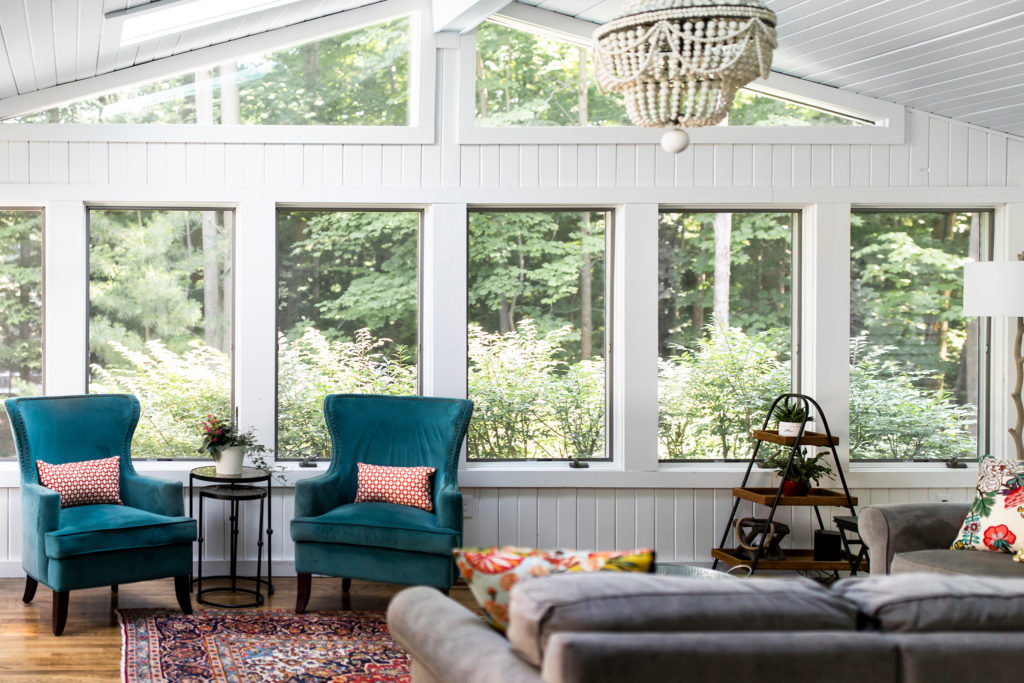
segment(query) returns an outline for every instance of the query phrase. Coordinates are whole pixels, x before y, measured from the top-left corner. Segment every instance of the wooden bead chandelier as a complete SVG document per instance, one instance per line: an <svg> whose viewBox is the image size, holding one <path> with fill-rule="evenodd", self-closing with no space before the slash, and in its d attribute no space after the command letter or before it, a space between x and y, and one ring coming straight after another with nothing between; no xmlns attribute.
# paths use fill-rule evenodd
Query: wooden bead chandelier
<svg viewBox="0 0 1024 683"><path fill-rule="evenodd" d="M766 78L769 74L773 49L777 46L776 15L759 0L627 0L624 13L596 30L594 34L595 79L602 90L623 93L630 120L637 126L670 128L661 142L668 152L682 151L689 144L689 136L680 128L716 125L729 113L736 91L759 76Z"/></svg>

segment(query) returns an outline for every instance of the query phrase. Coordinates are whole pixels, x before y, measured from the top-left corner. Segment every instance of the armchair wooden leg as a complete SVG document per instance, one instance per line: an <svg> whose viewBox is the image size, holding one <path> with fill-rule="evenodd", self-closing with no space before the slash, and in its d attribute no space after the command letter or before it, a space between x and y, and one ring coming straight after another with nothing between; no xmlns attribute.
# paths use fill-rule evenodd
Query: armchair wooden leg
<svg viewBox="0 0 1024 683"><path fill-rule="evenodd" d="M111 592L116 594L117 593L118 593L119 588L118 584L112 584L111 587Z"/></svg>
<svg viewBox="0 0 1024 683"><path fill-rule="evenodd" d="M60 636L63 632L66 624L68 613L69 591L53 591L52 629L55 636Z"/></svg>
<svg viewBox="0 0 1024 683"><path fill-rule="evenodd" d="M175 590L176 598L180 608L185 615L191 615L193 612L190 595L190 590L191 582L188 575L175 577Z"/></svg>
<svg viewBox="0 0 1024 683"><path fill-rule="evenodd" d="M26 583L23 598L23 602L30 603L34 597L38 586L38 582L30 576L26 576Z"/></svg>
<svg viewBox="0 0 1024 683"><path fill-rule="evenodd" d="M304 613L310 599L311 585L311 573L298 572L297 575L297 590L296 605L295 609L296 613L300 614Z"/></svg>
<svg viewBox="0 0 1024 683"><path fill-rule="evenodd" d="M342 578L342 589L343 593L347 593L350 591L352 580L349 578Z"/></svg>

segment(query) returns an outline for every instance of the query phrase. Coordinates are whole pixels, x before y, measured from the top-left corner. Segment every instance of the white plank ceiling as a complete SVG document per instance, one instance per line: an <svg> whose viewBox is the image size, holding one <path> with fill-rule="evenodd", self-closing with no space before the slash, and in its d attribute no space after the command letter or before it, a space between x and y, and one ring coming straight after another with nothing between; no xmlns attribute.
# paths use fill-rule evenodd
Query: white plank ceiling
<svg viewBox="0 0 1024 683"><path fill-rule="evenodd" d="M778 15L780 43L772 69L789 75L902 104L996 130L1024 136L1024 0L766 0ZM0 99L39 90L369 4L378 0L304 0L121 49L103 14L145 4L152 0L0 0ZM607 21L621 12L625 0L521 0L526 4L596 23Z"/></svg>

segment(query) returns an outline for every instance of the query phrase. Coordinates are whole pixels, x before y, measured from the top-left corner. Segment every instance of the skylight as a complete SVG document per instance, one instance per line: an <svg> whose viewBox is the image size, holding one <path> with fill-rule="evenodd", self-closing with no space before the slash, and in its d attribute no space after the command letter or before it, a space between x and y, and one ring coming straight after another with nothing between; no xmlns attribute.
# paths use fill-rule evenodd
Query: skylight
<svg viewBox="0 0 1024 683"><path fill-rule="evenodd" d="M146 5L107 14L107 20L122 21L120 42L122 46L135 44L244 15L293 3L299 0L219 0L215 2L199 0L158 0Z"/></svg>

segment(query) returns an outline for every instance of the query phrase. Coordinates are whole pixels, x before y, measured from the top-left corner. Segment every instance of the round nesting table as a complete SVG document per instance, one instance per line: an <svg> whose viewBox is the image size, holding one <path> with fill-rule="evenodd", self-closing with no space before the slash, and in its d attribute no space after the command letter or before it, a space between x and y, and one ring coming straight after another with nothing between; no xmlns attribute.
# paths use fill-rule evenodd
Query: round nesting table
<svg viewBox="0 0 1024 683"><path fill-rule="evenodd" d="M198 488L199 497L198 538L198 556L197 575L195 581L197 602L209 606L227 608L255 607L263 604L265 598L260 587L266 586L268 595L273 595L270 540L273 532L271 522L271 474L261 469L245 466L239 475L219 475L213 465L191 469L189 481L189 515L193 513L194 489ZM203 577L204 502L206 498L226 501L229 506L230 538L230 566L228 574ZM237 571L239 506L242 501L259 500L259 513L256 572L255 576L239 576ZM245 603L227 603L211 599L208 595L218 593L247 594L252 596L252 600ZM262 554L264 543L264 519L266 519L267 577L262 579ZM230 580L230 585L203 588L204 579ZM194 481L212 482L212 485L195 487ZM251 583L251 587L238 586L240 581ZM253 486L265 481L266 487Z"/></svg>

